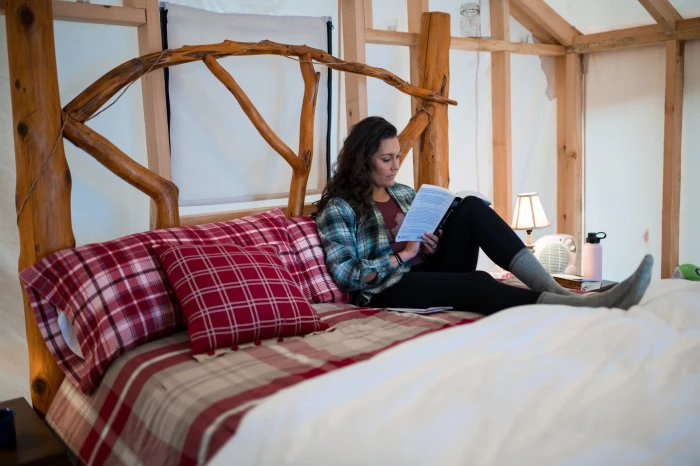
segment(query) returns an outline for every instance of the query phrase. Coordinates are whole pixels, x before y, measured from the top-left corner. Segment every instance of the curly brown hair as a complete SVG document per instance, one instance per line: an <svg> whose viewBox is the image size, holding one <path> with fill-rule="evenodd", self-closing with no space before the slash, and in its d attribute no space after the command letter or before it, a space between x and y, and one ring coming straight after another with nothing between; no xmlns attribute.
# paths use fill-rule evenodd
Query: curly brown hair
<svg viewBox="0 0 700 466"><path fill-rule="evenodd" d="M323 211L331 198L338 197L348 202L358 217L362 218L371 214L373 210L372 203L371 167L370 162L371 158L379 149L382 140L398 137L396 128L382 117L372 116L362 120L352 127L340 149L335 167L335 172L325 187L321 198L316 204L317 208L314 217Z"/></svg>

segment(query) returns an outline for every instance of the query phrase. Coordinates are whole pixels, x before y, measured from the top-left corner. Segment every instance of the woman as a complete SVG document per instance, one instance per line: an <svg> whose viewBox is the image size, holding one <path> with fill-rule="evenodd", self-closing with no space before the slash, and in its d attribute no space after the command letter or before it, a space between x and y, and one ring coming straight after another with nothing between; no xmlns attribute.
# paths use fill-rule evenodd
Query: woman
<svg viewBox="0 0 700 466"><path fill-rule="evenodd" d="M317 206L316 223L325 253L328 269L340 288L349 292L357 292L355 303L374 307L425 308L435 306L451 306L457 309L489 314L514 306L537 303L574 305L579 306L628 308L638 303L650 281L653 259L647 255L633 276L606 292L583 296L571 293L557 284L507 224L481 200L475 197L466 197L452 214L438 236L426 231L421 242L398 243L393 240L415 196L413 189L394 182L400 164L399 147L396 128L381 117L369 117L356 124L349 133L339 154L335 173L327 185ZM523 289L499 283L486 272L476 270L479 247L500 267L510 271L531 289Z"/></svg>

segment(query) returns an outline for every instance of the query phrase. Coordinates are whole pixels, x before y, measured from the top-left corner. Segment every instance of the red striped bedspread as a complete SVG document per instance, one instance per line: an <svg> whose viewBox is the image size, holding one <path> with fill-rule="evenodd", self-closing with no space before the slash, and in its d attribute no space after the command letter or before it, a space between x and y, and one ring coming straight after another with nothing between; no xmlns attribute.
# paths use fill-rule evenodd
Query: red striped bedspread
<svg viewBox="0 0 700 466"><path fill-rule="evenodd" d="M322 304L313 306L330 327L326 332L278 341L268 340L258 346L249 345L233 352L199 361L192 357L187 333L183 332L143 345L121 356L109 369L99 387L89 396L84 395L64 381L47 415L47 421L83 464L147 465L204 464L233 435L246 412L278 390L369 358L404 341L438 330L475 321L479 315L465 312L447 312L429 315L401 314L349 305Z"/></svg>

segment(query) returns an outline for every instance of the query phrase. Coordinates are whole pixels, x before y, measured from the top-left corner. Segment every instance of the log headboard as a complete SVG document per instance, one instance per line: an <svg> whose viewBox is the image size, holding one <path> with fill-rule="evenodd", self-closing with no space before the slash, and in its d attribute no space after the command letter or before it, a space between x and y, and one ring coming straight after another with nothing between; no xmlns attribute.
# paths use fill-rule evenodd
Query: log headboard
<svg viewBox="0 0 700 466"><path fill-rule="evenodd" d="M308 177L313 156L313 126L319 77L312 64L322 64L336 70L376 78L417 99L419 108L399 136L402 161L416 142L421 146L418 184L429 183L446 186L448 182L447 121L447 105L457 105L448 98L449 80L449 15L442 13L424 13L421 19L419 54L421 87L410 84L384 69L338 59L323 51L305 46L284 45L265 40L255 43L225 41L218 44L191 46L147 54L124 63L105 74L62 109L60 105L54 42L52 3L45 0L9 0L5 3L17 176L16 189L17 222L20 236L19 270L22 270L54 252L75 246L70 207L71 177L63 146L64 137L93 157L113 173L149 196L156 206L155 228L179 227L178 190L175 184L137 163L106 138L84 124L112 98L140 78L162 68L200 61L229 89L260 134L293 169L287 213L290 217L302 214ZM231 75L216 60L232 55L278 55L299 61L304 83L299 149L296 153L273 132ZM46 413L64 377L46 347L25 294L25 319L30 362L30 383L33 406L41 415Z"/></svg>

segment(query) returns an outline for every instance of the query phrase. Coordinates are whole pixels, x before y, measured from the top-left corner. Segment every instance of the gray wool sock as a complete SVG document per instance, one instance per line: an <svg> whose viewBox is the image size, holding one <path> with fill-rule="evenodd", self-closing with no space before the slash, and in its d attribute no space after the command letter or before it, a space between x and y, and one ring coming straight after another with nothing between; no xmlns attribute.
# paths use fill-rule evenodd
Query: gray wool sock
<svg viewBox="0 0 700 466"><path fill-rule="evenodd" d="M540 304L561 304L582 307L597 307L618 308L626 310L639 303L651 280L651 273L653 265L653 259L651 255L646 255L633 275L609 290L601 293L594 293L586 295L579 295L572 293L566 296L543 292L536 303Z"/></svg>
<svg viewBox="0 0 700 466"><path fill-rule="evenodd" d="M550 273L546 271L531 251L527 247L523 247L512 259L509 266L509 270L520 280L532 290L538 292L547 292L559 295L572 295L572 293L558 284L553 278Z"/></svg>

